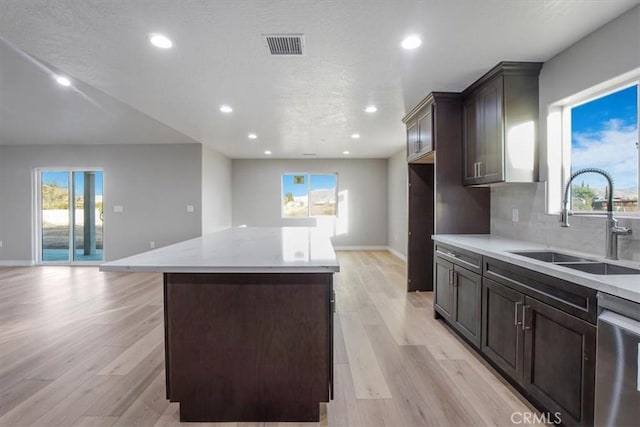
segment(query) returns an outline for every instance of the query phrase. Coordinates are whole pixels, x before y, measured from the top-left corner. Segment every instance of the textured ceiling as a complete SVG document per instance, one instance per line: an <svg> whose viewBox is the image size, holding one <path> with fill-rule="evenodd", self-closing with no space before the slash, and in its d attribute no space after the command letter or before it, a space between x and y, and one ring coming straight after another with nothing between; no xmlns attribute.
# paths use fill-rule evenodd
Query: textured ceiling
<svg viewBox="0 0 640 427"><path fill-rule="evenodd" d="M341 157L345 149L354 157L387 157L404 147L404 132L400 118L431 90L460 91L501 60L547 60L587 34L639 3L635 0L423 0L350 1L286 0L160 0L150 1L0 0L0 35L9 43L0 43L0 144L37 143L96 143L202 142L233 158L263 157L267 148L278 158L301 157L303 153L317 153L318 157ZM262 33L304 33L305 55L298 57L270 57ZM160 51L147 43L150 32L161 32L173 38L174 49ZM420 34L424 44L415 51L402 51L398 43L408 33ZM73 78L74 88L63 89L45 72L58 69ZM235 111L227 116L217 110L222 103L232 105ZM376 104L379 112L367 115L363 110L367 104ZM258 140L248 140L249 132L258 133ZM352 133L362 134L359 140L350 139ZM11 46L29 54L17 53Z"/></svg>

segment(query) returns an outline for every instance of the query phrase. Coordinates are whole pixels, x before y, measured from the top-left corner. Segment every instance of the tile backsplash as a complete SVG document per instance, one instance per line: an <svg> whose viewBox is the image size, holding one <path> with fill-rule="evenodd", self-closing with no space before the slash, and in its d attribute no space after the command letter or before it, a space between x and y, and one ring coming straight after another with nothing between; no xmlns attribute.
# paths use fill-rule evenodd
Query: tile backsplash
<svg viewBox="0 0 640 427"><path fill-rule="evenodd" d="M605 246L605 218L601 217L577 216L571 216L569 220L571 226L567 229L560 226L558 215L550 215L545 213L545 183L535 183L531 184L505 184L491 188L491 233L506 237L525 240L592 254L599 256L604 256ZM640 218L618 218L621 226L630 227L633 231L632 236L622 236L618 238L618 255L621 260L640 262ZM518 222L512 221L512 212L514 208L519 210Z"/></svg>

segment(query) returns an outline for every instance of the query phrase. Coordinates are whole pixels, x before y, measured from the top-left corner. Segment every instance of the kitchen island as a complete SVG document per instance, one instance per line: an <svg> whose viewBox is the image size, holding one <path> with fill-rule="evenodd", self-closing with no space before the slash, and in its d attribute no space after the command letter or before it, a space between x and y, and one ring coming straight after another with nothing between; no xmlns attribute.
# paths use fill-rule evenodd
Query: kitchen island
<svg viewBox="0 0 640 427"><path fill-rule="evenodd" d="M333 379L333 273L340 269L329 237L315 229L294 227L288 228L247 228L229 229L105 264L99 268L103 271L136 272L162 272L164 277L165 359L167 399L180 403L180 421L246 422L255 421L319 421L319 403L332 399Z"/></svg>

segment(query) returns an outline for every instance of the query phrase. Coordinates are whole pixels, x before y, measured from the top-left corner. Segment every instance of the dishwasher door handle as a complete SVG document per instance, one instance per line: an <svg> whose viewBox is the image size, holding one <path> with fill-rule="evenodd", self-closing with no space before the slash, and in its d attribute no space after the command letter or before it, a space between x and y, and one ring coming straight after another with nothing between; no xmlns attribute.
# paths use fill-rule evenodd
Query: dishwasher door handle
<svg viewBox="0 0 640 427"><path fill-rule="evenodd" d="M615 327L620 328L626 330L634 335L640 336L640 322L625 316L609 311L605 310L598 318L598 322L605 322L610 324Z"/></svg>

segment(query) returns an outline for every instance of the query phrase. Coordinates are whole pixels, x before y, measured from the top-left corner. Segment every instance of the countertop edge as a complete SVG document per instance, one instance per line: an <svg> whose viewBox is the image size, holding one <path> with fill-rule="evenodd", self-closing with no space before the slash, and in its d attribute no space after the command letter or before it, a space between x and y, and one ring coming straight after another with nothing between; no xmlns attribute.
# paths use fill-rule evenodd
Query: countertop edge
<svg viewBox="0 0 640 427"><path fill-rule="evenodd" d="M567 249L549 246L543 244L494 235L475 235L431 235L433 241L453 246L506 262L580 285L605 293L640 303L640 285L637 289L629 289L613 283L608 283L607 278L611 281L611 276L599 276L568 269L563 267L508 253L509 249L501 250L490 249L477 244L479 242L465 242L464 239L491 239L515 246L512 250L553 250L564 253L581 255L600 260L603 257L581 253ZM623 265L635 265L629 262L616 262ZM627 279L618 279L618 280L631 282L631 276Z"/></svg>
<svg viewBox="0 0 640 427"><path fill-rule="evenodd" d="M98 267L101 272L145 272L168 273L194 273L198 274L209 273L300 273L308 273L312 274L323 273L336 273L340 271L339 266L331 266L323 267L319 266L305 267L267 267L263 266L257 267L177 267L164 266L160 267L156 266L120 266L107 265Z"/></svg>

